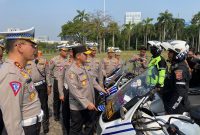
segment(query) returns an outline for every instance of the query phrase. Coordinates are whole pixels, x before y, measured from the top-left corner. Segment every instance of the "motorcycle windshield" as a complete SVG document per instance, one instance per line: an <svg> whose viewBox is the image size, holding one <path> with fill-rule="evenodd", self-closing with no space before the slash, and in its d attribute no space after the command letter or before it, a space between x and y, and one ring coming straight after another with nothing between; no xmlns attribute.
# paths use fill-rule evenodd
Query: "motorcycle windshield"
<svg viewBox="0 0 200 135"><path fill-rule="evenodd" d="M120 117L119 111L120 111L121 106L125 106L129 104L131 101L131 107L127 107L128 110L133 106L152 89L153 86L148 83L147 80L147 71L144 72L144 73L132 79L128 82L122 87L112 96L108 97L106 101L106 106L105 110L103 114L103 120L106 121L110 121L116 119Z"/></svg>

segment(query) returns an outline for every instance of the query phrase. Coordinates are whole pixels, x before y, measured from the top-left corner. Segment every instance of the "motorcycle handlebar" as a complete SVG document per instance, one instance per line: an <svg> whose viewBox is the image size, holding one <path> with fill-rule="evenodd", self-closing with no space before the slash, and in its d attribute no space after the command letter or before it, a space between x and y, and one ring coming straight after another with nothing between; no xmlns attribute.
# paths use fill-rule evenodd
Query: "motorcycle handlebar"
<svg viewBox="0 0 200 135"><path fill-rule="evenodd" d="M184 117L185 118L179 117L170 117L168 121L170 124L170 120L173 119L171 118L181 120L189 123L194 124L194 121L190 119L188 119Z"/></svg>

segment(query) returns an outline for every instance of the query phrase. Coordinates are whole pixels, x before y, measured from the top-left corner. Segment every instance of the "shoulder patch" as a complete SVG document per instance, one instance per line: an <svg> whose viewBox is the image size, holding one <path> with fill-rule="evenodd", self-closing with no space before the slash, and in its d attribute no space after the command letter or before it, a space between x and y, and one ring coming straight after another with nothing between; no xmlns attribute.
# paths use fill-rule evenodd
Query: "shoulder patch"
<svg viewBox="0 0 200 135"><path fill-rule="evenodd" d="M181 70L175 70L176 79L179 80L183 79L183 71Z"/></svg>
<svg viewBox="0 0 200 135"><path fill-rule="evenodd" d="M12 81L11 83L10 81L10 85L13 91L15 96L16 96L21 88L21 83L16 81Z"/></svg>

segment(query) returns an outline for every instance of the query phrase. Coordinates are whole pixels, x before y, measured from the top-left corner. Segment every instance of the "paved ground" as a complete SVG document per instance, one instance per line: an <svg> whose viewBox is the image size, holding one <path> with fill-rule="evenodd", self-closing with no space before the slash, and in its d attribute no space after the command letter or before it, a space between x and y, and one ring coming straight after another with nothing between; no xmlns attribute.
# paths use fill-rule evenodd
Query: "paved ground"
<svg viewBox="0 0 200 135"><path fill-rule="evenodd" d="M58 122L54 121L53 114L53 106L52 102L53 104L52 92L51 95L49 97L49 106L50 118L49 122L50 120L50 124L49 128L50 130L48 134L46 135L68 135L64 132L66 131L62 131L65 129L62 127L62 120L61 120ZM41 135L44 135L42 128L41 130Z"/></svg>

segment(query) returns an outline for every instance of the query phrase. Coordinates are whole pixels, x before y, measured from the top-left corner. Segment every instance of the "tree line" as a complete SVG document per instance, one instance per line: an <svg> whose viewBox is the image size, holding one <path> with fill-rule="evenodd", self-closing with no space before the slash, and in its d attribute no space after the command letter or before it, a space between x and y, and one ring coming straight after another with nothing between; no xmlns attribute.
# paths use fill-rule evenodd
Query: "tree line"
<svg viewBox="0 0 200 135"><path fill-rule="evenodd" d="M83 11L77 10L77 15L72 19L74 20L69 21L62 25L61 29L61 33L58 35L63 39L70 39L74 41L77 41L83 44L87 41L91 41L99 43L99 48L100 52L105 50L107 46L119 47L124 50L133 50L131 49L137 50L139 46L144 45L147 47L147 40L157 40L161 41L177 39L184 40L188 41L189 45L194 48L198 51L200 50L200 11L191 18L191 24L187 25L183 18L178 18L174 17L172 13L167 10L163 12L159 13L159 16L153 24L154 19L149 17L143 20L137 24L125 24L121 26L108 15L104 16L102 11L98 11L94 13L87 13L84 9Z"/></svg>

